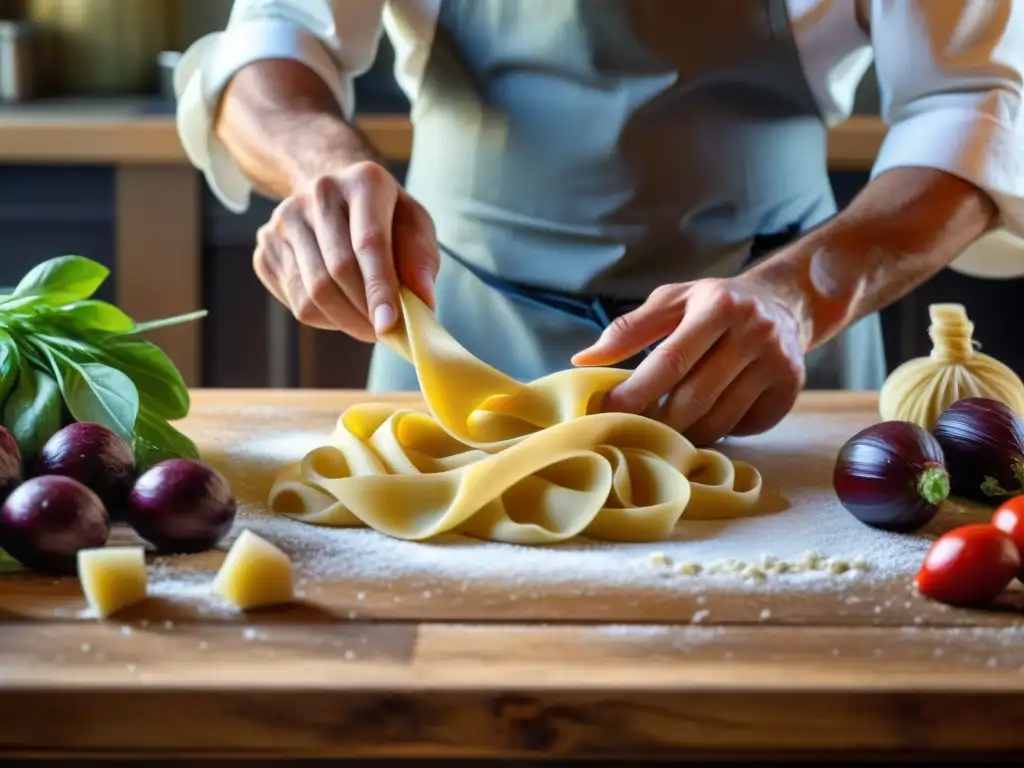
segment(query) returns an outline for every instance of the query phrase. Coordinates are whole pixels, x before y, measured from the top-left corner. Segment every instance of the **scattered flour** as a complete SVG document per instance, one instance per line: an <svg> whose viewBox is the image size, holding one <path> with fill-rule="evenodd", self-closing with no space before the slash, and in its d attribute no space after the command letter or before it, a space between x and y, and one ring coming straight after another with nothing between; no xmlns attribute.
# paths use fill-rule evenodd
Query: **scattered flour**
<svg viewBox="0 0 1024 768"><path fill-rule="evenodd" d="M223 446L212 461L229 477L241 504L235 529L222 546L224 550L245 527L279 545L292 558L297 582L322 578L386 583L408 577L461 583L463 592L474 581L493 580L518 588L520 598L528 593L521 588L570 583L594 588L632 585L698 594L713 583L728 584L730 590L837 590L861 580L886 581L912 576L935 536L972 518L971 511L949 503L925 530L912 535L887 534L859 523L838 504L831 487L832 464L843 441L872 421L868 414L837 414L826 421L811 414L797 414L767 434L726 443L722 451L755 464L764 477L767 513L746 519L719 521L682 520L671 540L648 544L605 543L581 540L554 546L529 547L483 542L453 535L420 544L396 540L368 529L343 529L314 526L266 513L263 503L276 471L322 442L326 432L270 431L222 436ZM171 600L203 600L213 607L219 602L209 594L210 566L190 565L188 558L163 558L151 571L151 594ZM247 413L244 423L258 431L261 420Z"/></svg>

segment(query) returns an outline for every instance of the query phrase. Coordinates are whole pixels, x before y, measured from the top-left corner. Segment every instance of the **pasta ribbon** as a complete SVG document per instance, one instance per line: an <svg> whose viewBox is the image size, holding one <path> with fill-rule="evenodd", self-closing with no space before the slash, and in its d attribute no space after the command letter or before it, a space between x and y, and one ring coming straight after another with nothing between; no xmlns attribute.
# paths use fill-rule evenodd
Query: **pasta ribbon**
<svg viewBox="0 0 1024 768"><path fill-rule="evenodd" d="M427 305L404 287L401 293L403 322L382 341L414 365L429 412L369 402L346 408L326 442L282 470L274 481L268 504L270 511L316 525L369 527L395 538L423 541L447 533L522 545L554 544L579 536L622 543L668 539L680 519L720 519L754 514L761 493L762 477L754 467L709 449L699 449L672 428L644 416L599 411L602 395L628 376L628 371L612 368L573 368L522 384L475 358L443 329Z"/></svg>

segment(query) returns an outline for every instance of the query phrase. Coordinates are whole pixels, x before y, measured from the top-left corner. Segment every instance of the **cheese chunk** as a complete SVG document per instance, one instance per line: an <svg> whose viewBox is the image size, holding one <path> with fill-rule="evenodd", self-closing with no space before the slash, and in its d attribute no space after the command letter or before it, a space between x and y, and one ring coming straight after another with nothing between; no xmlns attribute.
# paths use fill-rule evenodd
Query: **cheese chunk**
<svg viewBox="0 0 1024 768"><path fill-rule="evenodd" d="M286 554L273 544L246 529L236 540L227 555L213 583L213 592L242 610L288 603L294 599L291 561Z"/></svg>
<svg viewBox="0 0 1024 768"><path fill-rule="evenodd" d="M111 546L79 550L77 555L78 577L88 604L98 618L105 618L127 607L143 601L147 596L147 574L144 548L140 546Z"/></svg>

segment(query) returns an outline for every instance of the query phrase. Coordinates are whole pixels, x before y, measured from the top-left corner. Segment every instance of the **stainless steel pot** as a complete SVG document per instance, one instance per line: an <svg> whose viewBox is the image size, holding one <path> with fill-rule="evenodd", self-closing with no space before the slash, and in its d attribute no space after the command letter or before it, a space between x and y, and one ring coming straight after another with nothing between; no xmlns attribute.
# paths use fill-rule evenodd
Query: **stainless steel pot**
<svg viewBox="0 0 1024 768"><path fill-rule="evenodd" d="M53 45L46 58L52 59L55 90L60 93L90 95L121 95L154 93L157 85L157 54L168 47L172 32L171 4L166 0L28 0L26 10L27 18L46 26Z"/></svg>
<svg viewBox="0 0 1024 768"><path fill-rule="evenodd" d="M40 38L37 26L29 22L13 20L0 20L0 102L15 103L30 100L38 94L41 74Z"/></svg>

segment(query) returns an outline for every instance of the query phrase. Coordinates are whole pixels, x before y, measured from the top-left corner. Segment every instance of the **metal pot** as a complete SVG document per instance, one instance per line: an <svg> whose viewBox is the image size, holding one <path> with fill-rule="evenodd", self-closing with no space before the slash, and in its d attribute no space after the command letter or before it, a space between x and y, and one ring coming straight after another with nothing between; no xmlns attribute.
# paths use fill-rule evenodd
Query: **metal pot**
<svg viewBox="0 0 1024 768"><path fill-rule="evenodd" d="M172 32L171 3L166 0L27 0L26 17L47 27L51 43L48 56L53 88L62 94L121 95L154 93L157 85L157 54L166 48Z"/></svg>
<svg viewBox="0 0 1024 768"><path fill-rule="evenodd" d="M5 19L0 21L0 101L10 103L26 101L35 97L38 93L40 85L40 41L37 27L29 22Z"/></svg>

